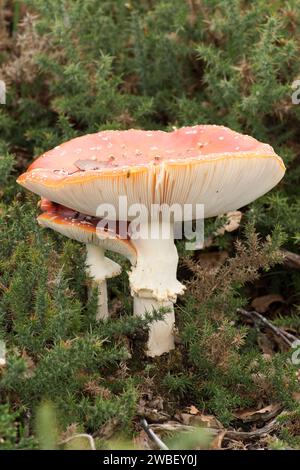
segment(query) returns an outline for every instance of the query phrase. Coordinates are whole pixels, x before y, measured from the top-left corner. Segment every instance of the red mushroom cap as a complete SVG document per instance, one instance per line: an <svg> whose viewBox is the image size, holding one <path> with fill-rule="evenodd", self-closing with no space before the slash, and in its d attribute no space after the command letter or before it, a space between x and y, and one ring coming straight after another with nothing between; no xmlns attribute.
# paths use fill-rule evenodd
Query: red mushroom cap
<svg viewBox="0 0 300 470"><path fill-rule="evenodd" d="M186 127L171 132L134 130L122 131L105 131L76 138L57 147L38 158L17 181L25 187L48 199L84 213L95 216L100 203L110 203L118 208L118 196L123 195L128 197L128 204L140 202L149 208L151 203L170 204L189 204L203 203L206 217L216 215L239 208L264 194L277 184L284 175L285 169L282 160L269 145L262 143L247 135L243 135L222 126L205 125Z"/></svg>

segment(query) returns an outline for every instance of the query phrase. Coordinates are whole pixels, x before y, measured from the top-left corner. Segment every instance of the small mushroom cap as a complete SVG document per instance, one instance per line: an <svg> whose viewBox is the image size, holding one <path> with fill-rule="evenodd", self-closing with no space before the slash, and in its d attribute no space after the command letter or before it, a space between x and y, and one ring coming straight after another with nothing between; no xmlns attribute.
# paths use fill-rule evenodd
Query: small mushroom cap
<svg viewBox="0 0 300 470"><path fill-rule="evenodd" d="M117 210L119 206L119 196L127 196L127 204L143 203L149 210L152 203L171 205L176 204L204 204L205 218L235 210L253 201L273 188L281 179L286 171L282 160L269 145L262 143L247 135L243 135L222 126L204 125L191 127L185 127L172 132L135 130L121 131L105 131L76 138L57 147L38 158L18 180L21 185L50 200L92 216L96 216L98 206L103 203L111 203Z"/></svg>
<svg viewBox="0 0 300 470"><path fill-rule="evenodd" d="M99 246L106 250L110 250L125 256L134 265L136 261L136 251L129 239L123 239L116 233L98 226L99 219L92 217L84 217L72 210L52 203L50 201L42 200L41 207L47 207L47 211L39 215L37 219L39 224L44 227L50 228L58 232L67 237L83 243Z"/></svg>

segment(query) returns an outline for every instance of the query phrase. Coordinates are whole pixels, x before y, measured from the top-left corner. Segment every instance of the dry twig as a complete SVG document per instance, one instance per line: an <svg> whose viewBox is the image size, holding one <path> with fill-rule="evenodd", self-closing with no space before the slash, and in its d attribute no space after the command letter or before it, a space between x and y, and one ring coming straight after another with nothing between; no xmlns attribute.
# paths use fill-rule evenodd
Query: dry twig
<svg viewBox="0 0 300 470"><path fill-rule="evenodd" d="M300 270L300 255L297 254L286 250L283 250L282 252L284 256L284 260L283 262L287 267Z"/></svg>
<svg viewBox="0 0 300 470"><path fill-rule="evenodd" d="M297 337L274 325L262 315L255 311L248 311L238 307L237 312L246 318L252 320L258 327L263 326L267 328L272 331L274 335L278 337L290 348L293 344L293 342L297 340Z"/></svg>
<svg viewBox="0 0 300 470"><path fill-rule="evenodd" d="M145 418L144 417L141 421L141 425L143 429L151 439L151 440L155 442L159 449L164 450L169 450L169 449L164 443L155 433L153 430L148 424Z"/></svg>
<svg viewBox="0 0 300 470"><path fill-rule="evenodd" d="M229 440L251 441L266 436L271 433L275 431L279 428L280 424L279 419L284 416L290 414L284 411L264 426L254 430L250 431L222 430L214 428L206 428L214 436L218 435L220 432L224 433L223 438ZM168 423L156 424L152 424L148 427L153 431L160 432L174 432L176 431L181 432L188 431L192 432L197 430L196 426L191 426L183 425L179 423L175 422L170 422Z"/></svg>

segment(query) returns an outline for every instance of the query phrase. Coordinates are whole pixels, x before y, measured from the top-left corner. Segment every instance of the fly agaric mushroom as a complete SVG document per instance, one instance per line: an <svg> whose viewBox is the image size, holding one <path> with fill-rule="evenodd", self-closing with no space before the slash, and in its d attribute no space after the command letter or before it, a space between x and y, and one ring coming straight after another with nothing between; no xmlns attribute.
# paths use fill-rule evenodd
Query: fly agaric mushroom
<svg viewBox="0 0 300 470"><path fill-rule="evenodd" d="M244 206L272 189L283 177L285 168L282 160L269 145L262 143L247 135L243 135L222 126L201 125L179 129L172 132L131 130L125 131L105 131L76 138L57 147L38 158L18 180L21 185L50 200L77 211L82 214L97 217L97 208L102 204L110 204L117 209L119 220L132 219L136 214L123 213L119 196L126 196L127 207L136 207L137 202L147 209L149 215L153 204L171 207L176 204L182 207L187 203L193 208L188 220L195 218L194 208L199 204L204 204L204 217L220 215ZM142 315L150 308L167 307L169 312L165 328L161 329L161 323L154 324L150 333L151 339L148 354L152 356L159 355L173 348L174 303L178 294L183 294L184 287L176 278L178 258L172 231L173 221L183 221L184 215L172 220L159 219L154 222L145 217L137 227L132 229L130 234L137 253L137 261L130 275L131 290L135 297L134 306L135 314ZM140 232L148 232L148 238L139 237ZM155 239L150 235L153 228L156 233ZM169 233L168 237L163 236L162 231Z"/></svg>
<svg viewBox="0 0 300 470"><path fill-rule="evenodd" d="M40 202L40 209L44 212L37 219L40 225L44 227L50 228L72 239L86 244L87 254L86 262L88 274L94 279L98 289L98 308L96 317L96 321L108 319L107 284L105 279L117 276L121 271L121 267L111 259L104 256L104 250L110 250L116 252L128 258L133 264L136 258L134 247L126 240L120 238L117 234L107 230L96 228L99 220L90 216L83 216L77 212L42 198Z"/></svg>

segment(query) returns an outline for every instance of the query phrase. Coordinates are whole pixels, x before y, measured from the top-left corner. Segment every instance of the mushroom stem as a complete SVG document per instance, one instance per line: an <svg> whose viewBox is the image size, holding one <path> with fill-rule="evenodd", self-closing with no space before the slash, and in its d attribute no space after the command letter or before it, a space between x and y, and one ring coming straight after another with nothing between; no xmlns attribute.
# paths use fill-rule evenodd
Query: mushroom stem
<svg viewBox="0 0 300 470"><path fill-rule="evenodd" d="M151 357L157 356L174 349L174 325L175 321L174 310L174 305L178 294L184 293L184 287L176 278L178 259L177 249L174 243L173 226L170 222L152 222L139 224L139 233L132 233L131 240L135 247L137 252L137 261L136 266L132 267L130 275L130 283L132 295L134 296L134 315L144 316L146 312L151 312L165 307L169 310L165 315L163 320L153 322L150 326L148 342L147 343L147 355Z"/></svg>
<svg viewBox="0 0 300 470"><path fill-rule="evenodd" d="M96 318L95 316L97 322L101 320L105 320L109 317L108 304L107 283L106 279L97 283L98 293L97 311Z"/></svg>
<svg viewBox="0 0 300 470"><path fill-rule="evenodd" d="M104 320L108 318L109 316L108 306L107 285L106 279L113 277L121 273L121 267L116 263L110 259L104 256L104 250L102 247L93 245L91 244L87 244L87 258L86 256L87 274L94 278L94 282L97 284L98 290L98 305L96 317L96 321Z"/></svg>
<svg viewBox="0 0 300 470"><path fill-rule="evenodd" d="M147 344L147 356L153 357L162 355L163 353L171 351L175 348L174 339L174 334L175 318L173 301L159 301L153 298L134 297L134 315L144 317L146 312L151 312L163 308L169 310L165 312L163 320L156 321L151 324Z"/></svg>

